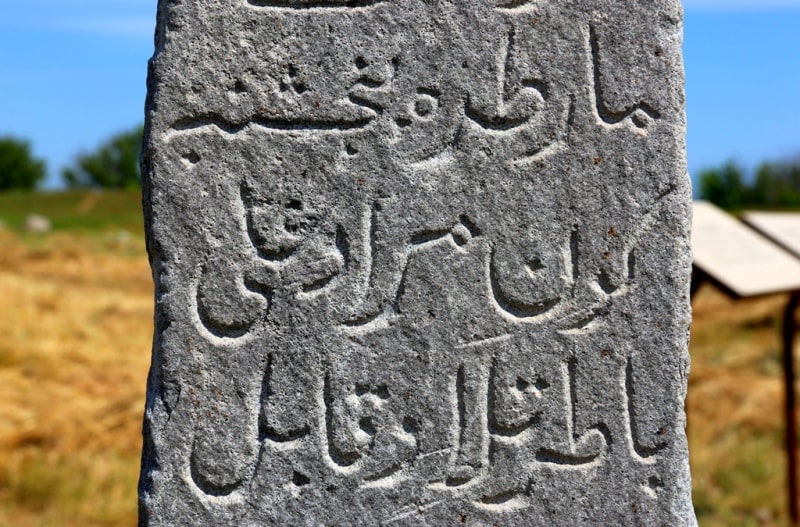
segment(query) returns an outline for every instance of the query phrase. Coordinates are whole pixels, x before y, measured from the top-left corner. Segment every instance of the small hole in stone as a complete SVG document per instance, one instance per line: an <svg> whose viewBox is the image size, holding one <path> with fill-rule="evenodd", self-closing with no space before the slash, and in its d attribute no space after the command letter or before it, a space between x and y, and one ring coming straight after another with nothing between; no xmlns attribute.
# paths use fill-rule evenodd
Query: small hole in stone
<svg viewBox="0 0 800 527"><path fill-rule="evenodd" d="M613 281L611 277L606 269L602 269L598 276L597 283L606 294L612 294L619 288Z"/></svg>
<svg viewBox="0 0 800 527"><path fill-rule="evenodd" d="M385 385L381 385L376 388L373 393L380 398L385 400L390 398L390 394L387 386Z"/></svg>
<svg viewBox="0 0 800 527"><path fill-rule="evenodd" d="M355 60L355 64L358 69L362 69L366 68L368 64L364 57L360 56L357 56Z"/></svg>
<svg viewBox="0 0 800 527"><path fill-rule="evenodd" d="M201 158L195 151L190 151L183 156L185 160L192 164L195 164L199 162Z"/></svg>
<svg viewBox="0 0 800 527"><path fill-rule="evenodd" d="M550 387L549 383L545 380L541 378L538 378L534 384L535 388L540 391L541 391Z"/></svg>
<svg viewBox="0 0 800 527"><path fill-rule="evenodd" d="M300 472L294 471L292 479L294 486L302 486L306 485L310 483L310 478Z"/></svg>
<svg viewBox="0 0 800 527"><path fill-rule="evenodd" d="M351 156L357 155L356 154L360 151L356 147L351 144L348 143L346 146L346 153Z"/></svg>
<svg viewBox="0 0 800 527"><path fill-rule="evenodd" d="M359 422L359 428L367 434L371 436L376 434L377 430L373 422L372 418L368 417L363 417Z"/></svg>
<svg viewBox="0 0 800 527"><path fill-rule="evenodd" d="M294 84L294 88L296 92L296 93L301 94L309 90L306 84L302 82L299 82Z"/></svg>
<svg viewBox="0 0 800 527"><path fill-rule="evenodd" d="M535 257L530 260L527 263L528 268L532 271L537 271L545 268L545 266L539 257Z"/></svg>
<svg viewBox="0 0 800 527"><path fill-rule="evenodd" d="M303 205L301 201L296 199L290 199L286 204L286 208L296 210L301 210L303 209Z"/></svg>
<svg viewBox="0 0 800 527"><path fill-rule="evenodd" d="M293 64L289 64L288 67L288 73L290 77L296 77L299 73L297 66Z"/></svg>
<svg viewBox="0 0 800 527"><path fill-rule="evenodd" d="M516 389L521 392L524 392L530 385L531 384L524 379L520 377L518 377L516 383Z"/></svg>
<svg viewBox="0 0 800 527"><path fill-rule="evenodd" d="M355 391L356 395L360 397L364 395L370 391L369 386L365 384L356 384L355 387Z"/></svg>
<svg viewBox="0 0 800 527"><path fill-rule="evenodd" d="M413 122L408 118L404 117L400 117L395 120L395 121L398 127L403 128L410 126Z"/></svg>
<svg viewBox="0 0 800 527"><path fill-rule="evenodd" d="M421 117L426 117L430 115L433 111L435 106L435 100L430 97L419 97L415 102L414 109L414 113Z"/></svg>
<svg viewBox="0 0 800 527"><path fill-rule="evenodd" d="M466 245L469 241L470 237L468 232L465 233L466 229L463 230L459 229L454 229L451 233L453 240L458 246L462 246Z"/></svg>
<svg viewBox="0 0 800 527"><path fill-rule="evenodd" d="M643 129L648 127L651 121L651 119L649 115L643 111L637 110L631 117L633 124L639 128Z"/></svg>
<svg viewBox="0 0 800 527"><path fill-rule="evenodd" d="M410 416L406 416L403 421L403 429L405 432L413 435L418 433L419 429L418 423L414 418Z"/></svg>
<svg viewBox="0 0 800 527"><path fill-rule="evenodd" d="M244 84L241 80L237 80L235 83L234 88L233 87L234 92L238 94L242 93L246 91L246 88Z"/></svg>

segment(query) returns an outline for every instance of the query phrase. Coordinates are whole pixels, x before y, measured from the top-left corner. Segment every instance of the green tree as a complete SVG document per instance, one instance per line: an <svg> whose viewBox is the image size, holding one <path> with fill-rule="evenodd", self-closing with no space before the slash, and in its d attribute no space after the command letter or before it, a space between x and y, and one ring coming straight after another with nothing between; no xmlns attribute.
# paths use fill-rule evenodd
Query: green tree
<svg viewBox="0 0 800 527"><path fill-rule="evenodd" d="M134 129L114 136L91 153L79 154L74 165L63 170L62 176L66 184L70 187L95 187L117 189L141 187L141 175L139 165L139 158L142 147L143 126L139 125Z"/></svg>
<svg viewBox="0 0 800 527"><path fill-rule="evenodd" d="M787 162L779 163L763 163L758 167L753 185L753 204L769 208L800 208L800 164Z"/></svg>
<svg viewBox="0 0 800 527"><path fill-rule="evenodd" d="M14 137L0 137L0 191L4 191L16 189L25 190L33 190L46 177L46 165L44 161L33 156L28 142Z"/></svg>
<svg viewBox="0 0 800 527"><path fill-rule="evenodd" d="M765 162L758 167L752 186L752 193L753 200L759 204L774 206L780 201L780 196L781 190L776 183L775 165L773 163Z"/></svg>
<svg viewBox="0 0 800 527"><path fill-rule="evenodd" d="M739 210L748 204L750 192L744 181L743 170L733 162L728 162L722 168L707 169L700 172L699 177L699 192L701 198L707 200L724 209L731 210Z"/></svg>

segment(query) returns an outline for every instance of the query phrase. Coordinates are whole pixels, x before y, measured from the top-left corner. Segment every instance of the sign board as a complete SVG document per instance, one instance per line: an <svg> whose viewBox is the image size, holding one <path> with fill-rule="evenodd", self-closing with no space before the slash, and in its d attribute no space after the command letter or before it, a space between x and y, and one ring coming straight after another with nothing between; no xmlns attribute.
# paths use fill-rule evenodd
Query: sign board
<svg viewBox="0 0 800 527"><path fill-rule="evenodd" d="M692 244L694 265L725 290L737 297L748 297L788 291L800 290L800 260L773 242L749 228L735 218L710 203L699 201L694 203L693 212ZM795 236L797 246L800 247L800 236ZM800 225L800 217L796 223Z"/></svg>
<svg viewBox="0 0 800 527"><path fill-rule="evenodd" d="M746 212L741 216L744 222L793 254L800 257L800 213L782 212L754 212Z"/></svg>

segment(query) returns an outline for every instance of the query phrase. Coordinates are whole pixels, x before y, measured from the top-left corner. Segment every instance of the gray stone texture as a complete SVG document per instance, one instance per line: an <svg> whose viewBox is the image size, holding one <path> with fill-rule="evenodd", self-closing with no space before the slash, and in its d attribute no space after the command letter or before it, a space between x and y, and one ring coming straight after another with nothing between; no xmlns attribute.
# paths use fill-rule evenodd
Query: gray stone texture
<svg viewBox="0 0 800 527"><path fill-rule="evenodd" d="M140 489L141 525L152 526L681 526L694 525L683 408L688 369L690 192L684 157L684 107L680 4L673 0L159 0L155 56L151 62L144 168L148 245L156 287L155 339L145 420L145 442Z"/></svg>

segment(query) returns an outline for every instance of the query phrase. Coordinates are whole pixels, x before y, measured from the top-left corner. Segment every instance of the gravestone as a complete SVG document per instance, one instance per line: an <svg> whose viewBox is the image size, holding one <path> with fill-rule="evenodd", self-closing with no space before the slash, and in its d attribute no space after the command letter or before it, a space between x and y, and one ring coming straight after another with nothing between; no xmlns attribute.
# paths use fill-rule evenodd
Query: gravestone
<svg viewBox="0 0 800 527"><path fill-rule="evenodd" d="M690 192L684 157L684 110L680 4L672 0L459 0L161 0L150 75L143 173L148 246L156 288L155 338L146 409L140 499L140 525L404 526L694 525L683 410L688 370Z"/></svg>

